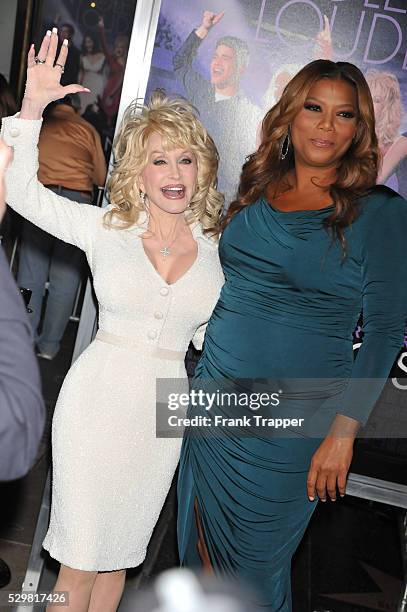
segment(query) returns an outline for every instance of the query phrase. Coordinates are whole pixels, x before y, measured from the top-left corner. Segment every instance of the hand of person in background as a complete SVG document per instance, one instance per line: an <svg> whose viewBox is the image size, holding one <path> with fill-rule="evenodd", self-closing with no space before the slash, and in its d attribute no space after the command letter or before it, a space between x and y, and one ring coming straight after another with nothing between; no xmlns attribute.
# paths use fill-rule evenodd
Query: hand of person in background
<svg viewBox="0 0 407 612"><path fill-rule="evenodd" d="M318 34L315 39L314 55L314 59L323 59L332 60L333 56L332 40L331 33L329 18L324 14L324 28Z"/></svg>
<svg viewBox="0 0 407 612"><path fill-rule="evenodd" d="M35 54L34 45L31 45L28 55L28 63L26 87L20 115L20 119L37 119L41 118L44 108L51 102L72 93L89 92L89 89L85 88L79 84L71 84L63 87L60 82L68 54L68 47L65 41L62 45L57 60L56 58L58 43L57 29L55 27L52 32L48 30L44 38L37 56Z"/></svg>
<svg viewBox="0 0 407 612"><path fill-rule="evenodd" d="M220 22L224 15L225 11L219 13L215 13L210 11L204 11L202 21L200 26L196 29L196 33L198 37L202 39L206 37L210 30Z"/></svg>
<svg viewBox="0 0 407 612"><path fill-rule="evenodd" d="M4 215L6 209L5 198L5 190L4 175L7 168L11 162L13 158L13 149L4 143L4 142L0 137L0 223Z"/></svg>

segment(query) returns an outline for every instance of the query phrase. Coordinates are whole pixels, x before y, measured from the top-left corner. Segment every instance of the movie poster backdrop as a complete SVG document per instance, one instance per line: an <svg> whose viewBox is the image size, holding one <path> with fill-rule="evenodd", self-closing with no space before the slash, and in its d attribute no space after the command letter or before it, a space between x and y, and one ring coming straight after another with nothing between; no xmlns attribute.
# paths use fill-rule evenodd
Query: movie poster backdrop
<svg viewBox="0 0 407 612"><path fill-rule="evenodd" d="M254 150L261 135L261 120L265 113L279 98L286 83L304 65L313 59L322 58L355 63L365 74L373 95L379 141L384 161L379 181L395 189L407 198L407 116L404 111L407 107L407 3L402 0L382 0L375 2L364 0L194 0L162 0L147 90L147 100L153 89L162 88L168 93L178 93L188 98L198 108L203 121L216 143L220 156L219 189L225 193L227 204L235 197L241 167L246 156ZM394 409L391 415L394 431L385 430L382 415L377 414L369 435L381 431L390 437L407 426L407 351L401 351L384 393L387 416L392 405ZM238 66L240 81L236 93L229 99L215 98L215 84L225 67L218 59L220 45L226 36L238 39L238 50L244 52ZM205 11L213 12L219 17L203 38L196 34L203 22ZM355 332L355 349L363 339L360 326Z"/></svg>
<svg viewBox="0 0 407 612"><path fill-rule="evenodd" d="M407 102L406 76L407 64L407 5L401 0L382 0L378 3L361 0L199 0L192 3L188 0L162 0L148 87L148 96L156 87L184 95L196 105L206 126L217 144L221 159L219 182L229 201L234 197L242 163L247 155L254 150L260 134L259 124L266 111L277 101L286 83L303 65L316 58L350 61L359 66L368 77L374 95L382 149L385 154L398 138L398 145L387 160L384 181L407 196L407 169L400 158L405 148L407 154L407 140L403 134L406 127L401 109ZM236 94L229 100L216 100L214 92L217 77L215 52L219 41L230 36L238 38L247 49L247 58L239 67L241 78ZM202 40L193 34L202 23L205 10L223 15ZM389 93L389 81L393 89Z"/></svg>

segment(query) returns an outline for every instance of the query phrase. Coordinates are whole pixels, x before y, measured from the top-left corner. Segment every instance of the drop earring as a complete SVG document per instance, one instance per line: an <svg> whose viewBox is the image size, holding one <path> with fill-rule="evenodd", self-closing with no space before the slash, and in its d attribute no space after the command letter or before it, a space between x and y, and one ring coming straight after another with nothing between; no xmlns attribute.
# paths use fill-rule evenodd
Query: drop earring
<svg viewBox="0 0 407 612"><path fill-rule="evenodd" d="M284 139L280 147L280 160L284 160L287 156L289 151L291 141L290 136L290 128L288 128L288 130Z"/></svg>

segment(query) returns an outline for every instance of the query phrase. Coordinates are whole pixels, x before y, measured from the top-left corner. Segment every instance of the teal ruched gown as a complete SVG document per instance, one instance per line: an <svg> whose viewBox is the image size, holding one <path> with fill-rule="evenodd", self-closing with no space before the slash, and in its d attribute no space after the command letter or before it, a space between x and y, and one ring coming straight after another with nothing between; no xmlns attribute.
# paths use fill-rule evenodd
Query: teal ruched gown
<svg viewBox="0 0 407 612"><path fill-rule="evenodd" d="M257 593L256 609L273 612L289 612L291 607L290 564L316 505L307 498L306 480L311 458L336 414L343 414L365 423L379 395L402 343L407 314L407 202L386 187L377 187L358 203L359 216L346 231L346 255L321 224L332 209L282 212L262 198L235 216L222 235L219 249L225 282L207 328L203 352L192 384L198 389L210 383L216 388L218 381L257 380L289 390L284 408L287 414L304 417L304 427L300 430L264 434L253 427L242 435L238 429L193 426L186 431L181 456L178 493L179 504L178 535L181 564L193 566L197 564L197 534L194 505L196 499L208 552L216 572L225 573L251 585ZM189 406L189 416L241 415L245 409L237 406L215 406L210 410ZM364 341L354 361L352 347L352 333L363 309Z"/></svg>

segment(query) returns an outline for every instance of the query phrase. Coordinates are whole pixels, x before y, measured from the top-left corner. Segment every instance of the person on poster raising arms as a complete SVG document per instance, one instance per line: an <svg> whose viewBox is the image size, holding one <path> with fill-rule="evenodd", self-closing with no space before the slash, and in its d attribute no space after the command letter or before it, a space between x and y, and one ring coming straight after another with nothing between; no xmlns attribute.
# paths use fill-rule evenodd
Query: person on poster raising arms
<svg viewBox="0 0 407 612"><path fill-rule="evenodd" d="M189 566L199 561L217 573L225 573L254 585L259 595L259 611L291 612L290 566L292 558L319 499L324 501L344 495L355 437L361 424L365 423L383 387L403 341L407 312L407 284L404 277L407 258L407 201L385 186L375 186L380 157L375 128L373 104L369 88L360 70L350 63L315 60L303 68L286 86L278 103L268 111L263 121L261 145L243 166L238 196L228 209L219 248L226 283L207 327L203 354L196 370L192 387L198 390L223 381L263 381L262 387L280 394L277 415L295 419L290 429L280 433L271 426L230 429L227 423L243 410L234 402L215 403L208 412L205 407L189 408L188 417L206 414L217 427L193 427L193 435L186 435L181 455L179 479L179 548L181 563ZM354 362L351 336L363 309L364 340ZM273 416L273 407L255 411L257 415Z"/></svg>
<svg viewBox="0 0 407 612"><path fill-rule="evenodd" d="M144 560L147 545L162 507L178 462L181 439L156 437L156 378L186 380L184 357L191 339L200 350L207 322L218 297L223 278L217 251L217 230L224 197L215 189L218 160L215 145L187 101L167 98L157 91L147 107L131 106L126 114L115 145L115 163L109 183L110 208L104 209L67 200L42 186L37 180L38 160L37 144L43 109L52 101L84 89L80 84L61 87L60 78L69 52L65 42L57 56L57 30L46 33L36 58L33 45L29 51L26 89L20 116L4 118L2 134L7 144L14 146L14 160L7 171L8 202L23 216L51 234L86 251L99 304L99 330L95 339L74 363L63 384L54 413L52 434L53 454L53 482L50 526L43 545L62 564L55 589L70 592L68 611L115 612L124 586L125 568L137 566ZM48 610L59 610L60 606L49 605Z"/></svg>
<svg viewBox="0 0 407 612"><path fill-rule="evenodd" d="M200 26L192 32L174 56L173 63L175 74L182 83L187 93L188 99L199 109L202 120L211 132L220 155L219 188L225 195L227 205L235 196L242 163L247 155L255 149L256 129L262 115L260 109L249 100L240 87L240 81L249 64L249 49L246 41L234 36L225 36L217 40L216 47L210 66L210 83L194 69L193 62L200 46L211 31L224 17L225 12L217 13L204 11Z"/></svg>
<svg viewBox="0 0 407 612"><path fill-rule="evenodd" d="M382 156L382 162L378 177L378 184L387 184L397 190L403 197L407 197L407 132L399 133L404 114L400 86L397 76L393 73L383 71L369 70L365 76L371 90L375 112L376 132Z"/></svg>

